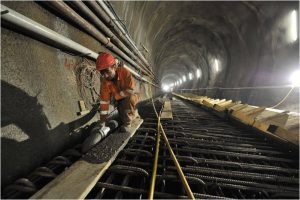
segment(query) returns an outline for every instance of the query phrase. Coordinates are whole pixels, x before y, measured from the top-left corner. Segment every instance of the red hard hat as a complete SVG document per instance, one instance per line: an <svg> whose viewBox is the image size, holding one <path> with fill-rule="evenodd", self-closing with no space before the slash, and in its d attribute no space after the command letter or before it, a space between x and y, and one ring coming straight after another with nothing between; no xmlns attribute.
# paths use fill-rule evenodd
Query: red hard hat
<svg viewBox="0 0 300 200"><path fill-rule="evenodd" d="M110 53L105 52L101 53L98 57L96 61L96 69L100 71L104 69L106 69L113 65L113 64L117 64L116 63L115 59Z"/></svg>

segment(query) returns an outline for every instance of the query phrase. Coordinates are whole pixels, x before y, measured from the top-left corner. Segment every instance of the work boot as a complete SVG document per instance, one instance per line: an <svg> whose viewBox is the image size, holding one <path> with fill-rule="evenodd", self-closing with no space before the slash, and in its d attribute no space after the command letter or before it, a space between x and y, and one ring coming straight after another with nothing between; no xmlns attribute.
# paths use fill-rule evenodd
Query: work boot
<svg viewBox="0 0 300 200"><path fill-rule="evenodd" d="M131 128L131 124L127 124L126 126L125 124L121 126L120 131L121 132L129 132L130 128Z"/></svg>

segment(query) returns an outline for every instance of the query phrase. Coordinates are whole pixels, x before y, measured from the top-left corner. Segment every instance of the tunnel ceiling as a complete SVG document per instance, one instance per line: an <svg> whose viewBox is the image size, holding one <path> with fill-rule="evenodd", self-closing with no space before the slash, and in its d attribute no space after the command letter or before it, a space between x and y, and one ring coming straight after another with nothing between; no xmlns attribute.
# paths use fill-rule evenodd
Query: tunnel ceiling
<svg viewBox="0 0 300 200"><path fill-rule="evenodd" d="M278 39L280 36L275 29L276 20L293 9L298 9L298 2L197 2L193 1L185 2L132 2L128 1L124 2L114 2L111 3L116 12L124 22L133 38L138 44L144 55L150 60L159 81L166 83L171 83L176 81L183 76L191 72L195 75L197 69L201 69L201 78L197 79L190 83L189 87L205 87L223 85L231 86L238 85L250 85L257 80L251 78L257 71L259 60L265 49L272 55L272 48L270 44L274 38ZM229 75L233 73L241 74L233 81ZM143 49L143 45L149 51L148 53Z"/></svg>

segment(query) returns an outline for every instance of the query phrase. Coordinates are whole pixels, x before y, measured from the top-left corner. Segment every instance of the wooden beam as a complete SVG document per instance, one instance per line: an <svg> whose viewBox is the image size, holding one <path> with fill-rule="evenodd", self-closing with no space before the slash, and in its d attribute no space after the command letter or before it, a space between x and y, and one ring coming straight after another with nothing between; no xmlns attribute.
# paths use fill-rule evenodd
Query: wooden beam
<svg viewBox="0 0 300 200"><path fill-rule="evenodd" d="M48 184L31 197L30 199L81 199L85 198L97 182L113 162L119 153L125 146L128 142L131 137L132 137L143 122L143 119L138 118L133 121L130 131L127 133L117 133L109 135L105 140L111 137L115 137L110 139L117 140L120 138L120 134L127 134L128 136L124 141L119 139L118 143L111 147L115 149L113 155L107 160L100 163L92 163L85 160L80 160L76 162L69 168Z"/></svg>
<svg viewBox="0 0 300 200"><path fill-rule="evenodd" d="M164 103L164 107L161 115L161 119L164 120L173 120L172 112L171 103L170 101L165 101Z"/></svg>

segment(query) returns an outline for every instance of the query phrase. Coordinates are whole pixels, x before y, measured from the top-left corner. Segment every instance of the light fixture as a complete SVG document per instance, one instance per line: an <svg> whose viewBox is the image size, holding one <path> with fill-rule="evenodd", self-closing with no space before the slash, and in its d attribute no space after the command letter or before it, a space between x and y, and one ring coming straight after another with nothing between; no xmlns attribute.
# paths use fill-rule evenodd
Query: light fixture
<svg viewBox="0 0 300 200"><path fill-rule="evenodd" d="M292 84L293 87L299 87L300 85L300 70L296 70L298 71L293 72L290 78L290 80Z"/></svg>
<svg viewBox="0 0 300 200"><path fill-rule="evenodd" d="M179 83L182 84L182 79L179 79Z"/></svg>
<svg viewBox="0 0 300 200"><path fill-rule="evenodd" d="M163 91L167 92L170 88L169 85L164 84L162 85Z"/></svg>
<svg viewBox="0 0 300 200"><path fill-rule="evenodd" d="M189 79L192 80L193 78L193 77L192 73L189 73Z"/></svg>
<svg viewBox="0 0 300 200"><path fill-rule="evenodd" d="M219 70L219 63L218 59L216 59L214 60L215 64L214 62L216 72L220 71Z"/></svg>
<svg viewBox="0 0 300 200"><path fill-rule="evenodd" d="M290 20L289 29L290 29L289 32L290 42L295 42L298 38L298 31L297 14L296 10L293 10L289 15L289 22Z"/></svg>
<svg viewBox="0 0 300 200"><path fill-rule="evenodd" d="M199 78L200 78L201 74L201 73L200 69L197 69L196 73L196 77Z"/></svg>
<svg viewBox="0 0 300 200"><path fill-rule="evenodd" d="M184 74L183 78L183 82L187 81L186 80L186 76Z"/></svg>

